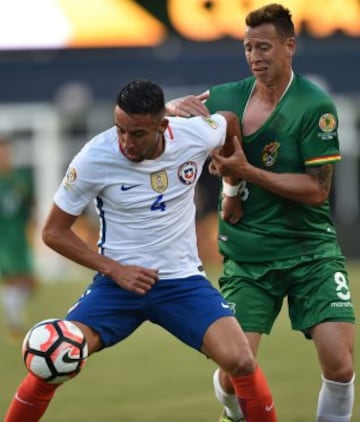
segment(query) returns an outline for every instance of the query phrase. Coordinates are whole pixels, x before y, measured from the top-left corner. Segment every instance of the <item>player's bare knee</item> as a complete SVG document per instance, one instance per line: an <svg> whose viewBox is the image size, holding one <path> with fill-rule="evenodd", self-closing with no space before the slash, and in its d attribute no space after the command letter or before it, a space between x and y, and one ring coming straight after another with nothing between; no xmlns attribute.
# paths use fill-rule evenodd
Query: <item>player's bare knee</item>
<svg viewBox="0 0 360 422"><path fill-rule="evenodd" d="M328 380L337 382L346 383L351 381L354 375L354 368L352 363L342 363L344 364L338 366L334 368L324 368L323 370L323 374L324 378Z"/></svg>
<svg viewBox="0 0 360 422"><path fill-rule="evenodd" d="M256 368L256 361L253 354L250 349L244 349L237 353L233 354L233 356L229 357L225 363L222 368L229 376L233 377L237 377L241 376L248 375L254 372Z"/></svg>
<svg viewBox="0 0 360 422"><path fill-rule="evenodd" d="M100 337L97 332L93 330L93 329L86 325L77 321L70 321L74 324L81 330L85 337L87 343L88 349L88 355L90 355L95 352L99 350L103 347Z"/></svg>

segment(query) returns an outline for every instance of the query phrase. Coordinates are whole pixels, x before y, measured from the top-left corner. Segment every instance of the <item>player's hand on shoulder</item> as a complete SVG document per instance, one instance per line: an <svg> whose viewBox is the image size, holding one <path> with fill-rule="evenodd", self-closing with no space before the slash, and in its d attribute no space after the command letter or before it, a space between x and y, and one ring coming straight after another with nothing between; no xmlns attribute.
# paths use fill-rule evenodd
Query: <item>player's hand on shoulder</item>
<svg viewBox="0 0 360 422"><path fill-rule="evenodd" d="M142 295L148 292L155 284L159 280L158 271L138 266L124 265L120 265L116 271L109 276L121 287L129 291Z"/></svg>
<svg viewBox="0 0 360 422"><path fill-rule="evenodd" d="M230 196L223 195L221 206L221 218L225 221L231 224L236 224L243 217L244 213L243 207L240 199L238 195L233 197L228 197Z"/></svg>
<svg viewBox="0 0 360 422"><path fill-rule="evenodd" d="M168 115L184 117L199 116L209 116L209 112L207 108L203 103L209 96L209 92L205 92L199 95L190 95L174 99L166 103L166 111Z"/></svg>

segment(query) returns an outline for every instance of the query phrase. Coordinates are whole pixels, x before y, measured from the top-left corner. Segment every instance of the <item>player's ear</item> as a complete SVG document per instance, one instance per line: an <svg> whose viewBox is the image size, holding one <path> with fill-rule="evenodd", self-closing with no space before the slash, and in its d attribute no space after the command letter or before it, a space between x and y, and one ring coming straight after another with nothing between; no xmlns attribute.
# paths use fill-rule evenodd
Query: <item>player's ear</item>
<svg viewBox="0 0 360 422"><path fill-rule="evenodd" d="M294 56L296 48L296 39L293 37L288 37L286 43L288 55L290 59Z"/></svg>
<svg viewBox="0 0 360 422"><path fill-rule="evenodd" d="M159 132L163 134L167 128L169 123L169 120L167 118L163 118L160 124L159 128Z"/></svg>

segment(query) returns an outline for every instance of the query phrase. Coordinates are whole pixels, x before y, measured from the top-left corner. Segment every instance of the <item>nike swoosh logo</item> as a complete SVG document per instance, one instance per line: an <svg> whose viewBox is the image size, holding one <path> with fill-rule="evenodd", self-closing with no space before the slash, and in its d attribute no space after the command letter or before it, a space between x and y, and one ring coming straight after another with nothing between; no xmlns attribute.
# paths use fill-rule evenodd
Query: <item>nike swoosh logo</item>
<svg viewBox="0 0 360 422"><path fill-rule="evenodd" d="M31 406L34 406L34 403L29 402L22 399L16 391L15 398L16 400L23 404Z"/></svg>
<svg viewBox="0 0 360 422"><path fill-rule="evenodd" d="M229 305L222 302L221 304L222 308L227 309L231 308L230 307Z"/></svg>
<svg viewBox="0 0 360 422"><path fill-rule="evenodd" d="M269 406L265 406L265 411L268 412L269 412L274 408L275 404L273 401Z"/></svg>
<svg viewBox="0 0 360 422"><path fill-rule="evenodd" d="M133 185L122 184L121 186L121 190L124 191L126 191L134 188L140 186L139 184Z"/></svg>
<svg viewBox="0 0 360 422"><path fill-rule="evenodd" d="M79 362L83 359L81 358L72 358L69 353L69 351L68 351L63 355L62 359L64 363L70 363Z"/></svg>

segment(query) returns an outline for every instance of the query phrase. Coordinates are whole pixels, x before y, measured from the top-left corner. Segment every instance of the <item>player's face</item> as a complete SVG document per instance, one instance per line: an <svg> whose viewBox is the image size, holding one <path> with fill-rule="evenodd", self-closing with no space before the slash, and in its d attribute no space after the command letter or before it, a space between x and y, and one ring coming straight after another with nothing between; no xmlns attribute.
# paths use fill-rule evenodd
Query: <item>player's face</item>
<svg viewBox="0 0 360 422"><path fill-rule="evenodd" d="M161 155L164 149L164 132L168 124L168 120L161 115L144 114L134 115L130 115L126 113L118 106L115 107L114 115L120 149L129 161L140 162L146 159L154 159Z"/></svg>
<svg viewBox="0 0 360 422"><path fill-rule="evenodd" d="M259 82L268 86L273 84L280 80L283 76L287 77L291 69L291 65L292 57L295 51L295 38L283 38L278 34L274 25L270 24L264 24L254 28L248 27L245 34L244 42L245 56L248 64L253 74Z"/></svg>

